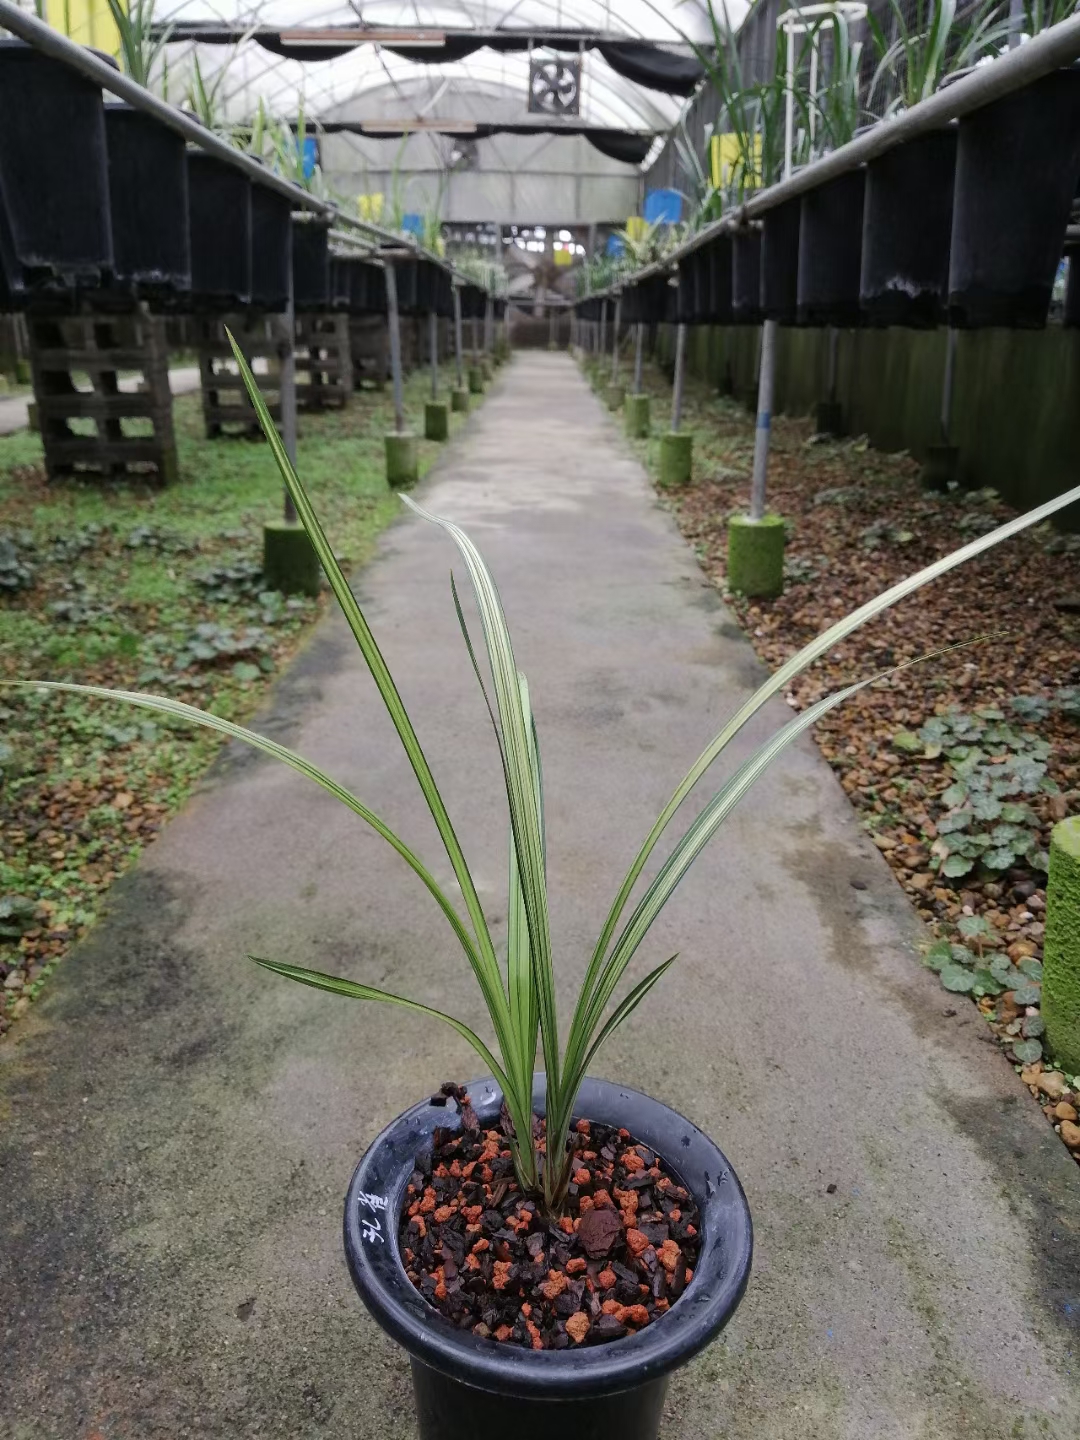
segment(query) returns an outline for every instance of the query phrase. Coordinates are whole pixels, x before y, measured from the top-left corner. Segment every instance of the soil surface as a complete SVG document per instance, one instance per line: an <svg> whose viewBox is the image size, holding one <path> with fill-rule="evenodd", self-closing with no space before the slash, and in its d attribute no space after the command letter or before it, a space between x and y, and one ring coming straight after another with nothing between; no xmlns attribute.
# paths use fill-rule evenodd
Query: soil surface
<svg viewBox="0 0 1080 1440"><path fill-rule="evenodd" d="M577 1119L569 1140L575 1156L565 1216L547 1219L517 1185L510 1147L513 1125L504 1105L499 1127L483 1130L464 1090L448 1084L434 1101L452 1099L460 1111L460 1128L437 1128L432 1149L417 1158L400 1224L400 1243L408 1277L430 1303L456 1325L485 1338L533 1349L558 1349L617 1340L658 1320L681 1296L692 1279L700 1244L697 1206L663 1159L624 1130ZM544 1120L535 1119L535 1144L544 1149Z"/></svg>

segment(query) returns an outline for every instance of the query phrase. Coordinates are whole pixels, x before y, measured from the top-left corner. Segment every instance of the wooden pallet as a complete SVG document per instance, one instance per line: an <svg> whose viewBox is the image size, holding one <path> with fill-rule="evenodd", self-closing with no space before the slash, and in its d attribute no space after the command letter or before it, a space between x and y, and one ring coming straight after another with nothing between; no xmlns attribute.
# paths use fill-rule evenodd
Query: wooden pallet
<svg viewBox="0 0 1080 1440"><path fill-rule="evenodd" d="M151 478L164 485L179 477L168 374L168 355L162 323L139 306L124 314L95 312L87 303L71 315L27 313L33 385L49 480L77 476L92 478ZM121 389L120 371L132 372Z"/></svg>
<svg viewBox="0 0 1080 1440"><path fill-rule="evenodd" d="M255 375L272 419L280 425L280 357L287 337L283 317L257 314L238 314L223 316L197 316L193 323L195 345L199 359L204 421L207 438L213 439L228 435L258 439L262 434L260 425L249 399L226 333L226 328L231 331Z"/></svg>
<svg viewBox="0 0 1080 1440"><path fill-rule="evenodd" d="M297 406L302 412L345 407L353 388L353 372L349 317L343 313L305 313L297 316L295 357Z"/></svg>

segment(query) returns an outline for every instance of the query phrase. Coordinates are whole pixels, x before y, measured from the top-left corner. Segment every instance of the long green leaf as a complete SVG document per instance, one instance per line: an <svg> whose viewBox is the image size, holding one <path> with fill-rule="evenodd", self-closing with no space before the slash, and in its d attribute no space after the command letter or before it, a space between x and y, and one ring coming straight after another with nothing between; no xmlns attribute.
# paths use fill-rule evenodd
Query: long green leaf
<svg viewBox="0 0 1080 1440"><path fill-rule="evenodd" d="M0 681L0 685L85 695L106 700L115 700L159 713L212 730L249 745L281 761L319 785L360 817L400 855L417 875L439 905L474 968L478 962L474 943L452 904L419 858L380 818L356 797L303 757L270 739L208 712L171 698L102 687L60 682L32 681Z"/></svg>
<svg viewBox="0 0 1080 1440"><path fill-rule="evenodd" d="M424 753L394 681L365 618L347 582L304 487L294 469L250 369L232 334L226 331L247 390L283 480L391 718L436 825L462 893L476 937L479 961L474 968L501 1045L509 1042L509 1012L490 933L468 864Z"/></svg>
<svg viewBox="0 0 1080 1440"><path fill-rule="evenodd" d="M679 808L711 765L748 721L775 695L785 690L801 672L863 624L921 588L984 551L1042 521L1071 504L1080 502L1080 486L1075 488L1010 521L918 571L867 602L823 632L776 670L732 716L694 763L659 816L633 862L612 905L594 951L580 996L574 1024L587 1006L615 930L632 891L656 845Z"/></svg>
<svg viewBox="0 0 1080 1440"><path fill-rule="evenodd" d="M347 997L389 1003L438 1019L451 1027L474 1048L505 1092L508 1082L502 1068L482 1040L467 1026L457 1019L422 1003L370 986L290 964L249 956L260 967L301 984Z"/></svg>
<svg viewBox="0 0 1080 1440"><path fill-rule="evenodd" d="M427 512L408 496L401 497L420 516L448 532L465 560L478 606L491 670L503 747L508 803L526 916L533 975L539 1002L541 1031L548 1084L557 1091L561 1065L559 1049L541 821L530 754L530 726L523 707L522 692L511 640L497 589L480 554L467 535L456 524Z"/></svg>

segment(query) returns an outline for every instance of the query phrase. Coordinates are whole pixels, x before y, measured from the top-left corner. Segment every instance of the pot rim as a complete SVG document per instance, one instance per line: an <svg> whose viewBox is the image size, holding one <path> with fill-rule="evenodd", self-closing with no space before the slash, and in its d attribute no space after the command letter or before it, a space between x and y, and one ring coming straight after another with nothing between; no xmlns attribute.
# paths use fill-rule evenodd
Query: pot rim
<svg viewBox="0 0 1080 1440"><path fill-rule="evenodd" d="M493 1393L553 1400L593 1397L629 1389L665 1375L690 1359L719 1333L737 1308L749 1280L753 1243L751 1215L741 1184L723 1153L701 1130L659 1101L626 1087L590 1077L582 1084L574 1115L627 1128L635 1139L657 1151L699 1204L701 1244L693 1281L664 1317L633 1335L603 1345L534 1351L489 1340L456 1327L426 1302L407 1278L398 1250L398 1219L417 1153L426 1145L435 1127L455 1128L456 1115L425 1100L404 1112L374 1140L356 1168L345 1199L344 1242L349 1269L361 1299L381 1327L418 1361L454 1379ZM471 1102L482 1122L496 1120L503 1093L491 1078L468 1084ZM544 1114L545 1077L534 1076L533 1109Z"/></svg>

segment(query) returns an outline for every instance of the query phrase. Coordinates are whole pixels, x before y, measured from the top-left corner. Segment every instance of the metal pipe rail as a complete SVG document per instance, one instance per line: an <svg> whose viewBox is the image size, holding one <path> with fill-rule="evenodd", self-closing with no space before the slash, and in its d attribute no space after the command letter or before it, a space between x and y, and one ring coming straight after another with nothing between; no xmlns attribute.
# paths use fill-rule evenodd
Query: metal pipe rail
<svg viewBox="0 0 1080 1440"><path fill-rule="evenodd" d="M721 235L761 217L770 210L872 160L896 146L957 119L1036 80L1080 56L1080 15L1074 15L941 89L893 119L881 121L852 140L781 181L747 197L738 207L701 229L667 255L586 298L595 298L613 294L625 286L670 270L680 259ZM6 0L0 0L0 12L5 8Z"/></svg>
<svg viewBox="0 0 1080 1440"><path fill-rule="evenodd" d="M332 203L319 198L264 166L255 157L247 155L182 111L153 94L87 48L81 46L7 0L0 0L0 26L48 55L68 65L113 94L160 121L192 143L245 173L252 180L288 197L296 208L306 209L362 235L375 238L380 244L409 245L414 251L449 269L439 257L426 254L413 240L351 216Z"/></svg>

